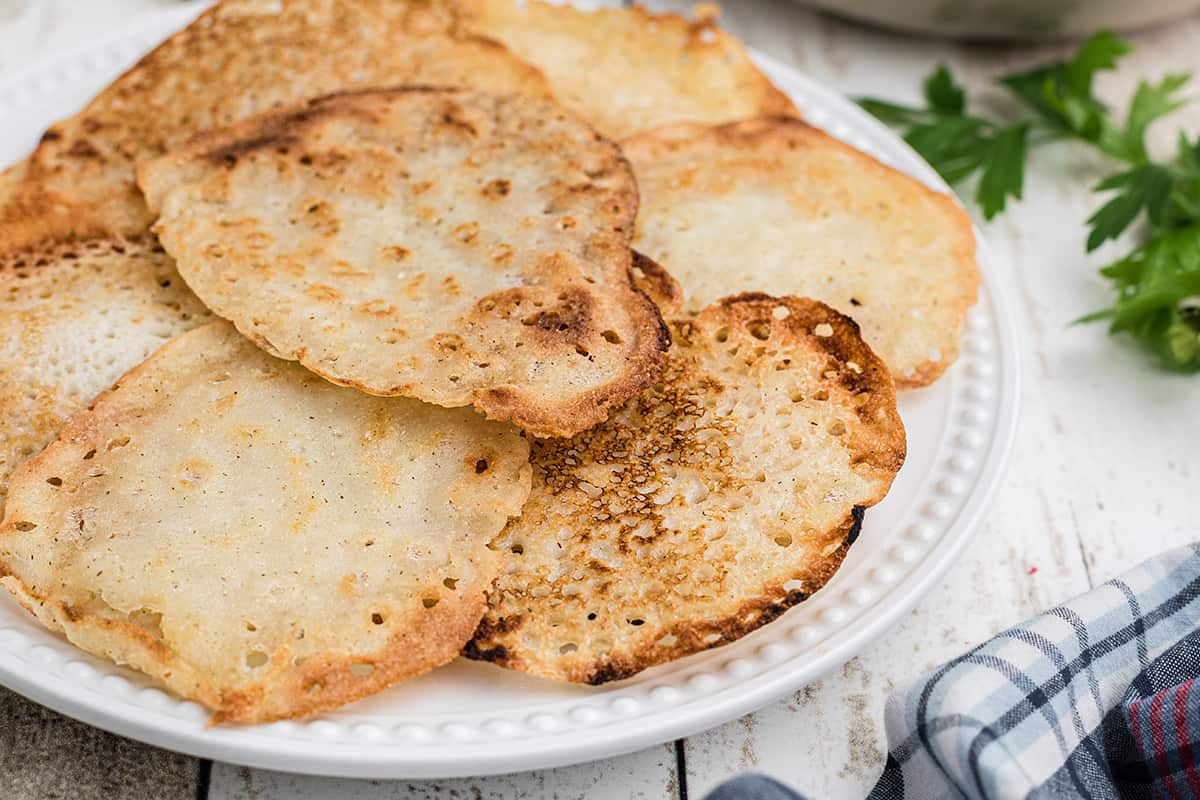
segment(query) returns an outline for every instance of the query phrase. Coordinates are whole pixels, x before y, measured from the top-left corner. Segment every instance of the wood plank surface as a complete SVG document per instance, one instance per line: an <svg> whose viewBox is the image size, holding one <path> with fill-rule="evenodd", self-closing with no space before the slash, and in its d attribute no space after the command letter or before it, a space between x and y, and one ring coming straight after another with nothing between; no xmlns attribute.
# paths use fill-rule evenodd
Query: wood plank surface
<svg viewBox="0 0 1200 800"><path fill-rule="evenodd" d="M666 744L627 756L563 768L481 778L426 781L372 781L308 777L220 764L214 765L209 800L332 800L567 800L666 800L679 795L674 745Z"/></svg>
<svg viewBox="0 0 1200 800"><path fill-rule="evenodd" d="M195 798L208 778L197 760L109 734L55 713L0 687L0 797L4 800L145 800Z"/></svg>

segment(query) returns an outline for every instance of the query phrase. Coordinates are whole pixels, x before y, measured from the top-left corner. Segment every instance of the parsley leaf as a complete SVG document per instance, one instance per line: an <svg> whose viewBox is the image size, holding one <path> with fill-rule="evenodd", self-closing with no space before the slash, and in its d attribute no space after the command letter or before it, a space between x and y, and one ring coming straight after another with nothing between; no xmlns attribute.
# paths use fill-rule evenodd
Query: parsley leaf
<svg viewBox="0 0 1200 800"><path fill-rule="evenodd" d="M1087 251L1092 251L1108 240L1118 238L1144 209L1152 223L1159 223L1165 218L1165 210L1174 187L1174 179L1170 172L1161 166L1149 165L1138 167L1112 176L1096 184L1095 191L1119 190L1117 194L1091 216L1087 221L1091 229L1087 241Z"/></svg>
<svg viewBox="0 0 1200 800"><path fill-rule="evenodd" d="M1120 58L1132 52L1132 46L1114 35L1111 31L1100 31L1085 41L1073 59L1065 67L1066 81L1071 91L1080 95L1090 95L1092 90L1092 80L1097 72L1115 69Z"/></svg>
<svg viewBox="0 0 1200 800"><path fill-rule="evenodd" d="M875 99L860 100L865 109L883 121L903 130L905 140L952 185L979 176L974 197L986 220L1004 211L1008 200L1022 198L1026 156L1034 143L1067 138L1091 145L1124 166L1096 184L1093 190L1110 195L1088 220L1087 251L1128 233L1134 224L1142 220L1143 244L1100 271L1113 283L1117 296L1111 308L1084 317L1081 322L1110 320L1110 332L1130 334L1156 354L1167 368L1200 372L1200 137L1193 142L1181 133L1173 160L1154 161L1145 142L1149 126L1185 104L1180 95L1190 76L1171 73L1157 82L1140 81L1122 123L1092 91L1096 74L1113 69L1132 47L1109 32L1099 32L1086 41L1071 59L999 78L998 82L1022 104L1025 114L1013 121L998 121L968 113L966 93L946 67L941 65L923 82L924 108L909 107Z"/></svg>
<svg viewBox="0 0 1200 800"><path fill-rule="evenodd" d="M1148 162L1149 158L1145 144L1145 132L1150 123L1176 110L1184 105L1184 101L1178 100L1175 96L1191 77L1185 74L1174 74L1167 76L1157 85L1143 81L1139 83L1128 112L1124 135L1124 145L1130 161Z"/></svg>
<svg viewBox="0 0 1200 800"><path fill-rule="evenodd" d="M982 208L985 218L990 219L1004 210L1008 196L1019 200L1022 196L1024 177L1024 165L1026 157L1030 127L1027 122L1000 129L992 139L984 157L982 174L976 192L976 200Z"/></svg>
<svg viewBox="0 0 1200 800"><path fill-rule="evenodd" d="M965 91L954 80L947 67L943 63L926 80L924 84L924 95L930 109L941 114L954 115L963 115L965 108Z"/></svg>
<svg viewBox="0 0 1200 800"><path fill-rule="evenodd" d="M975 197L988 220L1004 210L1009 197L1020 199L1023 190L1024 164L1030 128L1026 123L1005 126L965 113L965 92L943 64L923 84L927 108L913 108L875 99L861 99L860 105L882 121L907 130L903 138L950 184L958 183L976 173L982 172Z"/></svg>
<svg viewBox="0 0 1200 800"><path fill-rule="evenodd" d="M1124 158L1124 133L1109 120L1107 107L1092 94L1092 83L1097 72L1114 69L1120 58L1133 49L1108 31L1095 34L1087 40L1071 61L1052 64L1026 72L1000 78L999 83L1011 92L1039 117L1039 122L1054 136L1079 138L1094 144L1104 151L1119 158Z"/></svg>
<svg viewBox="0 0 1200 800"><path fill-rule="evenodd" d="M1200 225L1175 231L1150 241L1127 256L1104 268L1101 273L1115 284L1118 294L1114 307L1083 317L1081 323L1109 319L1111 332L1128 332L1158 354L1163 364L1172 369L1184 371L1200 370Z"/></svg>

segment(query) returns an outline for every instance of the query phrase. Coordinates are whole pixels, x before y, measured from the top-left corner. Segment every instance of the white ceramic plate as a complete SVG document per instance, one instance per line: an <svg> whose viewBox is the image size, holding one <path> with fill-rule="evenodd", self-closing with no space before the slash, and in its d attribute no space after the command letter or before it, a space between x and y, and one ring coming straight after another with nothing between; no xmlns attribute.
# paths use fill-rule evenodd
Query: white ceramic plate
<svg viewBox="0 0 1200 800"><path fill-rule="evenodd" d="M106 730L198 756L287 771L374 778L463 776L550 767L628 752L706 729L766 705L837 667L889 630L945 572L968 541L999 476L1015 428L1018 378L1013 324L994 274L999 267L981 242L982 293L969 318L962 357L935 386L902 395L901 411L909 436L909 457L886 501L868 512L862 533L835 579L811 599L739 642L647 671L627 681L596 688L557 684L465 660L314 720L249 727L207 727L203 708L169 695L140 676L83 653L43 628L6 596L0 600L0 683L49 707ZM72 112L148 48L188 20L173 12L149 28L36 67L0 85L0 165L14 162L31 148L47 124ZM932 170L891 133L845 99L783 66L761 57L760 63L812 123L940 189L946 188Z"/></svg>

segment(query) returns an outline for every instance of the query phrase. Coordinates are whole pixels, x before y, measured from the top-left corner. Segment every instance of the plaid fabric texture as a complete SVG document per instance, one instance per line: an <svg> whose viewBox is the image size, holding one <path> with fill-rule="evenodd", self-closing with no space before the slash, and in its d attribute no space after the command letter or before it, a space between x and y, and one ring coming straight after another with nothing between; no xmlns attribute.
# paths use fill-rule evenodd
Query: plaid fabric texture
<svg viewBox="0 0 1200 800"><path fill-rule="evenodd" d="M1200 799L1200 686L1195 685L1200 672L1200 543L1165 553L1082 596L1004 632L937 669L889 699L885 717L890 750L884 773L871 793L871 800L939 800L943 798ZM723 799L801 797L777 784L755 776L724 784L711 797Z"/></svg>
<svg viewBox="0 0 1200 800"><path fill-rule="evenodd" d="M997 636L929 674L889 700L885 719L891 749L885 773L871 794L872 800L922 800L926 798L1200 798L1196 758L1200 751L1200 688L1191 685L1200 672L1200 544L1165 553L1088 593Z"/></svg>
<svg viewBox="0 0 1200 800"><path fill-rule="evenodd" d="M1112 730L1108 752L1116 783L1127 798L1200 798L1200 686L1193 686L1200 671L1200 632L1192 632L1135 680L1124 698L1118 715L1106 721Z"/></svg>

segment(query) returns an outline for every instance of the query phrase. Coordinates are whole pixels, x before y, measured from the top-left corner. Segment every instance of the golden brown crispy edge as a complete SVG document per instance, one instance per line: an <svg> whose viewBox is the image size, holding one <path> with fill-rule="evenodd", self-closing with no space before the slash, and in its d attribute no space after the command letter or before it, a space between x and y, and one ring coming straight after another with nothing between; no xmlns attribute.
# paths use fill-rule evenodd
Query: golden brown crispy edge
<svg viewBox="0 0 1200 800"><path fill-rule="evenodd" d="M758 118L717 125L690 123L674 123L637 134L622 141L622 148L637 148L648 158L690 148L718 143L738 148L799 149L817 141L862 159L875 173L905 180L943 210L947 218L953 220L953 237L962 299L953 306L960 319L964 319L968 309L976 303L981 280L975 256L976 243L971 219L951 195L928 187L922 182L881 162L874 157L800 119L790 116L766 116ZM956 339L953 347L940 353L941 358L935 361L927 359L916 366L910 375L895 373L893 377L898 388L909 389L926 386L937 380L958 357L960 346Z"/></svg>
<svg viewBox="0 0 1200 800"><path fill-rule="evenodd" d="M748 600L727 616L711 620L684 620L670 629L677 641L669 647L660 646L651 654L623 651L614 651L588 665L570 669L565 680L594 686L631 677L649 668L733 642L776 619L786 611L807 599L833 577L860 531L864 507L856 506L850 519L843 527L845 543L830 555L817 561L798 576L813 591L784 590L782 581L764 585L764 598ZM470 660L486 661L508 669L561 679L560 674L544 674L539 666L528 662L513 654L502 644L495 643L494 638L520 627L521 617L505 617L495 623L484 617L461 654ZM783 595L783 600L770 599L774 595Z"/></svg>
<svg viewBox="0 0 1200 800"><path fill-rule="evenodd" d="M179 65L175 50L215 24L225 10L225 2L216 2L187 25L158 44L93 97L81 111L48 127L30 155L0 172L0 253L104 238L137 237L146 232L150 222L130 169L128 185L118 194L105 199L106 210L93 203L56 192L39 181L42 170L35 166L48 149L64 138L64 125L83 120L85 132L90 132L89 117L94 105L109 96L137 89L137 80L141 75L158 76ZM535 67L520 60L498 41L469 31L459 25L452 3L438 3L425 0L400 0L411 5L405 22L412 35L444 35L507 55L527 73L531 90L545 97L553 97L548 79ZM71 143L79 158L94 158L99 154L85 136L79 136ZM125 204L113 214L112 204ZM142 152L130 161L147 156Z"/></svg>
<svg viewBox="0 0 1200 800"><path fill-rule="evenodd" d="M580 27L609 29L613 27L612 20L618 20L617 27L628 21L630 28L661 34L669 41L674 33L684 40L684 57L696 60L719 59L737 74L741 92L753 100L754 113L767 115L776 114L802 116L790 97L775 86L750 57L743 42L718 24L722 9L717 3L698 3L691 8L692 16L672 11L652 11L638 2L625 7L576 8L568 4L562 7L566 12L559 21L561 30L576 31ZM457 23L460 30L473 30L496 35L492 16L516 22L515 16L526 10L521 0L482 0L451 0L456 10ZM558 10L560 4L541 0L525 0L532 14ZM609 131L618 135L622 131Z"/></svg>
<svg viewBox="0 0 1200 800"><path fill-rule="evenodd" d="M716 3L702 2L692 6L693 19L675 12L654 12L637 2L623 10L633 15L648 27L667 25L687 28L689 40L701 45L722 42L744 55L759 99L757 105L759 113L764 116L780 115L798 118L802 115L789 96L780 90L750 59L743 42L718 24L722 6Z"/></svg>
<svg viewBox="0 0 1200 800"><path fill-rule="evenodd" d="M475 390L471 404L489 419L512 424L539 437L569 437L606 420L610 411L653 384L662 371L663 357L671 342L670 331L657 305L642 289L648 289L669 299L678 294L678 286L663 268L629 250L629 265L618 279L626 284L614 288L628 293L631 326L640 333L627 349L625 371L613 379L582 394L569 403L539 401L520 386L507 385ZM276 149L294 143L298 128L343 105L346 98L395 92L454 93L462 90L424 86L399 86L338 92L311 99L298 108L276 110L244 120L223 130L205 132L193 138L186 149L166 157L181 160L197 155L216 164L234 165L240 157L252 151ZM391 395L357 381L333 375L300 351L294 356L303 366L327 380L371 394ZM633 182L618 194L617 205L628 210L631 230L640 199ZM288 359L248 327L232 320L240 332L270 354ZM645 287L638 287L632 267L650 267ZM632 175L632 168L614 143L613 154L621 169ZM158 208L162 198L146 195L151 208ZM610 142L598 133L594 133L599 141ZM138 180L145 186L141 167Z"/></svg>
<svg viewBox="0 0 1200 800"><path fill-rule="evenodd" d="M144 627L128 621L88 613L34 592L0 562L0 583L31 613L51 631L64 633L69 641L84 650L148 674L184 698L195 700L215 711L210 724L225 722L260 723L309 715L357 700L452 661L477 627L486 608L486 594L493 571L481 564L478 578L472 585L463 584L462 601L413 610L384 648L355 657L331 656L309 659L298 667L290 667L282 688L272 688L269 695L264 682L247 690L219 690ZM42 479L41 464L55 457L57 449L97 437L96 424L90 412L118 390L121 385L148 369L145 362L131 369L65 425L58 439L18 468L9 483L13 494L21 494L25 484L38 484ZM0 538L15 533L20 511L9 505L0 524ZM354 675L351 666L369 662L376 668L367 676ZM160 347L160 354L179 339Z"/></svg>
<svg viewBox="0 0 1200 800"><path fill-rule="evenodd" d="M676 635L676 643L646 652L616 650L591 663L574 666L566 677L572 682L596 685L628 678L646 669L735 641L768 623L805 600L831 580L860 534L866 508L880 502L886 495L907 454L906 434L896 406L896 391L888 368L863 340L853 319L816 300L792 297L777 298L763 293L744 293L723 299L701 311L693 320L674 323L676 334L682 341L702 337L708 328L747 326L767 318L794 336L812 339L828 353L843 362L852 361L863 367L861 373L844 370L837 377L852 393L868 392L871 399L856 411L862 418L886 418L890 436L879 441L870 456L862 459L890 478L870 501L853 507L839 528L844 543L832 553L811 563L801 578L811 591L786 590L783 585L797 576L763 585L763 597L748 600L732 613L712 620L682 620L666 632ZM508 650L502 643L503 635L520 628L522 617L512 616L493 622L485 617L462 653L469 659L490 662L509 669L555 678L561 675L547 672ZM821 323L829 324L834 332L828 337L808 337L808 333ZM784 320L773 319L772 312L782 304L791 312Z"/></svg>
<svg viewBox="0 0 1200 800"><path fill-rule="evenodd" d="M355 657L339 656L312 657L299 667L290 667L282 684L268 690L263 684L244 690L218 690L198 672L180 659L166 644L136 623L82 612L65 603L34 594L20 580L0 567L0 581L19 602L50 630L64 633L69 641L88 652L150 675L184 698L194 700L213 710L211 725L224 722L257 723L307 716L353 702L452 661L477 627L486 608L485 596L489 581L483 577L465 588L464 596L477 598L471 603L441 604L412 613L383 649ZM368 676L355 675L352 666L369 663L375 668Z"/></svg>
<svg viewBox="0 0 1200 800"><path fill-rule="evenodd" d="M682 288L676 279L656 261L635 250L631 267L634 285L656 305L664 318L670 318L680 310L683 300Z"/></svg>

